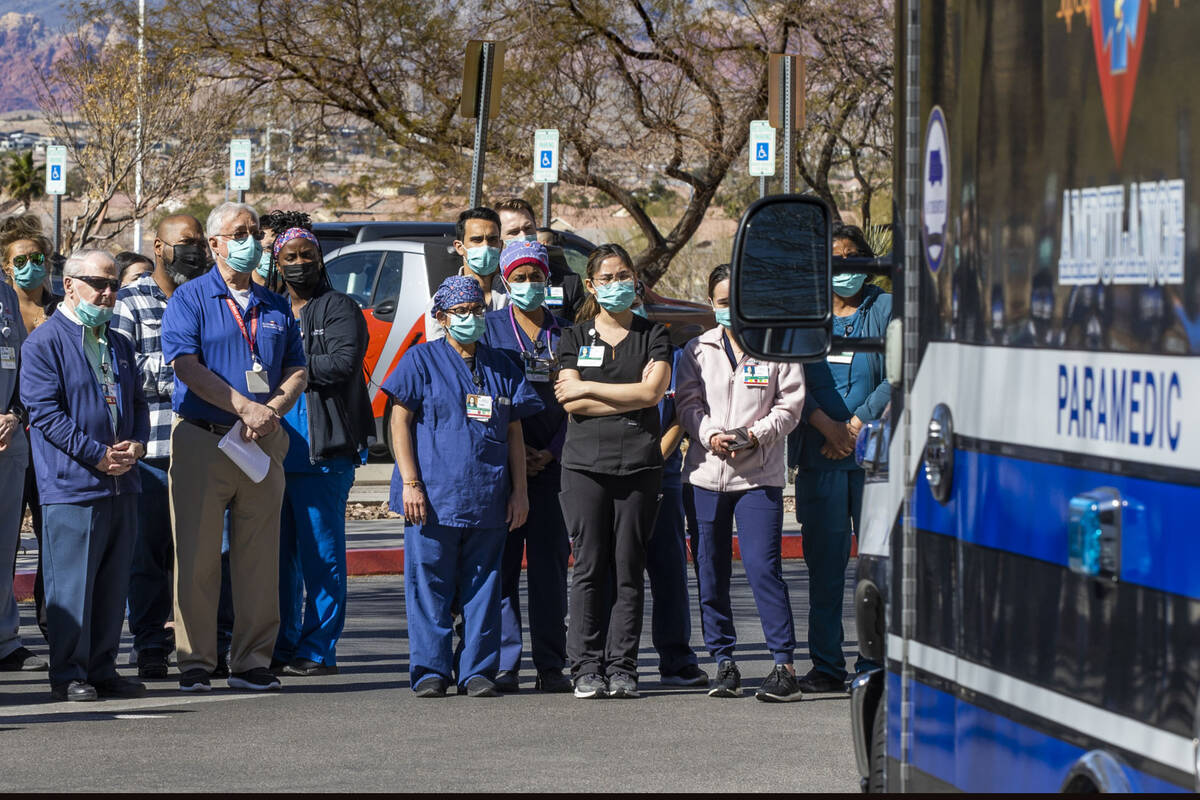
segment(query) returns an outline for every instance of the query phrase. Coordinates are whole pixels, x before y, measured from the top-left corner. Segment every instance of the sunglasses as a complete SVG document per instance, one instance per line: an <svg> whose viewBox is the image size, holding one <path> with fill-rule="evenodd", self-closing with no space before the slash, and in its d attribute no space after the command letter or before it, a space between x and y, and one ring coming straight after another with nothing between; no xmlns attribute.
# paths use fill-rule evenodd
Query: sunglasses
<svg viewBox="0 0 1200 800"><path fill-rule="evenodd" d="M84 282L94 290L98 292L102 292L108 290L115 293L120 289L120 281L116 279L86 276L68 276L73 280L78 280Z"/></svg>
<svg viewBox="0 0 1200 800"><path fill-rule="evenodd" d="M31 263L35 266L42 266L45 261L45 255L41 253L33 253L31 254L13 256L12 261L13 266L18 269L23 268L27 263Z"/></svg>

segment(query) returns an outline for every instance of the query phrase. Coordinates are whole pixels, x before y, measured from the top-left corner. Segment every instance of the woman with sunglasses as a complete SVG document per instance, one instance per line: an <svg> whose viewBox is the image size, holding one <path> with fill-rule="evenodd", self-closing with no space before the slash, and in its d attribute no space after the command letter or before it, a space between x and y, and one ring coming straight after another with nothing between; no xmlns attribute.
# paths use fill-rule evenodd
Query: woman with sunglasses
<svg viewBox="0 0 1200 800"><path fill-rule="evenodd" d="M391 400L389 434L396 465L392 478L390 507L405 512L405 591L410 653L410 684L418 697L444 697L455 672L458 692L473 697L495 697L501 638L500 595L501 560L508 534L523 525L528 515L525 448L521 420L543 410L542 402L508 355L478 342L485 329L483 289L472 276L447 277L433 296L432 314L445 333L440 339L411 347L381 387ZM458 609L463 616L462 648L456 659L453 647L454 612Z"/></svg>
<svg viewBox="0 0 1200 800"><path fill-rule="evenodd" d="M670 383L672 350L665 328L634 314L631 308L636 296L636 278L629 255L620 245L606 244L593 251L587 262L585 289L589 293L577 315L575 326L565 331L559 344L556 398L570 414L562 457L561 507L574 545L568 647L576 698L637 698L637 664L643 612L646 545L653 533L663 470L658 405ZM615 570L615 602L610 602L610 584Z"/></svg>
<svg viewBox="0 0 1200 800"><path fill-rule="evenodd" d="M54 312L63 298L51 292L48 277L53 246L44 234L38 217L30 214L7 217L0 222L0 254L5 278L10 281L16 296L16 307L0 309L0 316L19 314L26 336L47 320ZM34 536L38 543L38 558L34 590L36 619L44 637L47 631L42 558L42 510L32 461L30 459L25 473L21 507L22 516L26 507L30 510Z"/></svg>

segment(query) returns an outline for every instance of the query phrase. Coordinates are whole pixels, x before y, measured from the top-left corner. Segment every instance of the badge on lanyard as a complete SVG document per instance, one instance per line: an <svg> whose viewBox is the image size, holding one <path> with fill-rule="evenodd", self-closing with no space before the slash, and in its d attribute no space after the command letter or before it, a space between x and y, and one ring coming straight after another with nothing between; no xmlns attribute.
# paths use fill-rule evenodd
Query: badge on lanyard
<svg viewBox="0 0 1200 800"><path fill-rule="evenodd" d="M849 365L852 363L853 357L853 353L834 353L826 357L829 364Z"/></svg>
<svg viewBox="0 0 1200 800"><path fill-rule="evenodd" d="M747 364L742 367L742 376L744 385L750 387L766 387L769 383L769 367L764 365L752 364Z"/></svg>
<svg viewBox="0 0 1200 800"><path fill-rule="evenodd" d="M469 394L466 397L466 412L468 418L486 422L491 419L493 407L493 399L490 395Z"/></svg>
<svg viewBox="0 0 1200 800"><path fill-rule="evenodd" d="M17 368L16 348L9 346L4 346L0 348L0 369L13 370Z"/></svg>
<svg viewBox="0 0 1200 800"><path fill-rule="evenodd" d="M545 292L545 304L548 306L556 306L561 307L564 302L564 291L562 287L547 286Z"/></svg>
<svg viewBox="0 0 1200 800"><path fill-rule="evenodd" d="M605 349L603 345L594 345L590 346L580 346L577 364L580 367L599 367L603 365L604 351Z"/></svg>
<svg viewBox="0 0 1200 800"><path fill-rule="evenodd" d="M252 394L259 394L271 392L267 374L261 363L255 358L253 362L252 369L245 371L247 390Z"/></svg>
<svg viewBox="0 0 1200 800"><path fill-rule="evenodd" d="M522 354L526 379L532 382L546 383L550 381L554 365L554 359L547 357L540 357L525 350Z"/></svg>

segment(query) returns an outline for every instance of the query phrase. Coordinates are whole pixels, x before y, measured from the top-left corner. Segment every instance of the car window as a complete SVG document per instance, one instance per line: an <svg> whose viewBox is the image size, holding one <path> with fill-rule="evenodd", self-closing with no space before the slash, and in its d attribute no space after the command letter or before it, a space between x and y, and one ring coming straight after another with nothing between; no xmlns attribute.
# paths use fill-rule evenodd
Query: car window
<svg viewBox="0 0 1200 800"><path fill-rule="evenodd" d="M563 253L568 265L571 269L582 277L586 277L586 267L588 258L588 254L580 250L576 249L570 244L563 245Z"/></svg>
<svg viewBox="0 0 1200 800"><path fill-rule="evenodd" d="M400 292L403 272L403 263L405 254L401 252L387 252L384 257L375 291L372 305L375 306L387 300L393 300L397 298Z"/></svg>
<svg viewBox="0 0 1200 800"><path fill-rule="evenodd" d="M367 307L370 302L376 275L382 255L379 251L361 251L342 255L327 262L326 269L334 289L350 296L362 307Z"/></svg>

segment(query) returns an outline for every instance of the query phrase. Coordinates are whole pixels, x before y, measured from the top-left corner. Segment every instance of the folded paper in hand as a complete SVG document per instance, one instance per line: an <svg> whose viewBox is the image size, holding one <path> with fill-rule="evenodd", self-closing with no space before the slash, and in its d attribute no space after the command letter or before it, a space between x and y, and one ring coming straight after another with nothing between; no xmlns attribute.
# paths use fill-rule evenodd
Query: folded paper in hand
<svg viewBox="0 0 1200 800"><path fill-rule="evenodd" d="M260 483L267 475L270 464L270 458L262 449L256 441L245 441L242 436L243 424L239 419L218 444L218 448L255 483Z"/></svg>

